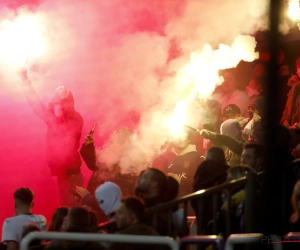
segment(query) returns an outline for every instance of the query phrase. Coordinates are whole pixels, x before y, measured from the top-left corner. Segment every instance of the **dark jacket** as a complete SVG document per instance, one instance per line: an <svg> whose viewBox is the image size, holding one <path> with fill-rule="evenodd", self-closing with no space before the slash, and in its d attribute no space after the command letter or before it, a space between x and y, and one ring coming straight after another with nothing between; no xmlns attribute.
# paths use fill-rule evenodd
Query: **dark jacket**
<svg viewBox="0 0 300 250"><path fill-rule="evenodd" d="M224 134L221 134L206 130L202 135L205 138L210 140L216 145L220 145L220 144L225 146L234 153L238 155L241 155L243 150L244 145L246 142L242 140L240 141L239 141L234 138Z"/></svg>
<svg viewBox="0 0 300 250"><path fill-rule="evenodd" d="M214 186L222 184L226 180L228 167L230 166L209 160L206 160L200 164L195 175L193 183L193 191L195 192L202 189L206 189L214 187ZM213 205L212 207L213 197L211 196L206 196L202 198L203 200L203 214L199 215L198 212L198 206L197 201L192 201L192 205L196 213L197 219L201 222L201 227L205 229L208 223L213 217ZM221 198L219 195L219 200L218 204L221 205ZM213 232L207 232L204 231L201 233L210 234ZM219 206L218 210L221 208Z"/></svg>
<svg viewBox="0 0 300 250"><path fill-rule="evenodd" d="M129 174L121 174L118 165L116 164L112 167L112 171L108 172L106 166L96 161L96 155L95 148L93 143L87 145L83 144L80 150L81 155L88 168L93 171L93 172L88 183L87 188L91 194L95 194L94 193L97 187L107 181L110 181L115 183L119 186L122 191L123 196L130 196L134 195L134 189L137 177L137 175ZM106 173L103 172L106 171Z"/></svg>
<svg viewBox="0 0 300 250"><path fill-rule="evenodd" d="M150 227L146 225L142 224L133 224L126 228L116 232L116 234L135 235L139 235L139 236L143 235L154 236L158 236L158 233L156 232ZM118 249L127 250L152 250L159 248L159 245L143 244L115 243L116 244L112 244L109 248L109 250L120 250Z"/></svg>

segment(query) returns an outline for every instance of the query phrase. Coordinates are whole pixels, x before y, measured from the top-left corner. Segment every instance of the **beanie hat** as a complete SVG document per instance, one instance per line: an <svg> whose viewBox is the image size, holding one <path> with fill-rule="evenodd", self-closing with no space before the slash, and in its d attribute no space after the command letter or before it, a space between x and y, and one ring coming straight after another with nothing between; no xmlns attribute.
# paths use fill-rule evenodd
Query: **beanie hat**
<svg viewBox="0 0 300 250"><path fill-rule="evenodd" d="M220 128L221 134L224 134L234 138L238 140L242 139L241 138L242 131L241 127L239 123L236 119L228 119L222 123Z"/></svg>
<svg viewBox="0 0 300 250"><path fill-rule="evenodd" d="M110 182L108 181L99 186L95 191L95 196L98 202L99 207L100 207L107 216L115 210L120 204L121 198L122 198L122 194L121 190L118 185L114 184L116 183Z"/></svg>

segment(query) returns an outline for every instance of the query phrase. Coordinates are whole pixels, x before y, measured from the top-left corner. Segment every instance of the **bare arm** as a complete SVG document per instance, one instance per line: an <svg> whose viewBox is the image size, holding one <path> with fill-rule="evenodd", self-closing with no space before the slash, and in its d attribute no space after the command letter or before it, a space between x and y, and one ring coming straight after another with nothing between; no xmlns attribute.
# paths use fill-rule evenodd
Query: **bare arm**
<svg viewBox="0 0 300 250"><path fill-rule="evenodd" d="M36 115L40 118L45 122L47 121L47 117L48 113L46 106L42 103L32 85L30 80L28 79L27 74L27 70L25 69L26 70L22 70L20 74L22 81L22 85L23 91L29 104L32 108Z"/></svg>
<svg viewBox="0 0 300 250"><path fill-rule="evenodd" d="M7 242L7 246L6 250L18 250L19 248L18 243L14 241L9 241Z"/></svg>

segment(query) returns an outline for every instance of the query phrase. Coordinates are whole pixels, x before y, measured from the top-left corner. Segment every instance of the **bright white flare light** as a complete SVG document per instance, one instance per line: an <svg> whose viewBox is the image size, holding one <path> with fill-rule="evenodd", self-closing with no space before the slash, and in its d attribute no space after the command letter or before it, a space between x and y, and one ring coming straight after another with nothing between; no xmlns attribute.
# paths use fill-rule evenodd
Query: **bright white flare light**
<svg viewBox="0 0 300 250"><path fill-rule="evenodd" d="M169 116L165 124L165 125L169 130L171 134L171 136L176 137L180 136L184 131L183 127L184 126L182 125L187 123L187 115L188 103L185 101L179 101L176 105L170 117Z"/></svg>
<svg viewBox="0 0 300 250"><path fill-rule="evenodd" d="M43 30L39 23L38 18L32 15L25 14L19 16L13 21L5 20L0 23L0 55L5 57L1 59L4 60L4 58L14 64L22 65L26 63L29 58L36 57L44 53L46 46L45 42L42 36Z"/></svg>
<svg viewBox="0 0 300 250"><path fill-rule="evenodd" d="M296 20L300 18L299 7L299 1L297 0L291 0L290 2L289 0L288 12L289 16L294 20Z"/></svg>
<svg viewBox="0 0 300 250"><path fill-rule="evenodd" d="M191 53L189 60L182 68L178 70L176 77L176 83L178 88L182 91L181 100L177 103L173 112L170 118L166 123L166 126L172 135L176 135L181 136L184 130L182 124L185 124L198 127L197 121L189 112L196 101L196 97L203 100L210 98L216 86L222 83L223 79L219 74L219 70L236 67L241 60L250 62L258 58L258 54L255 50L256 42L254 37L241 35L236 37L234 41L231 45L220 44L218 49L214 50L211 45L207 44L200 50Z"/></svg>

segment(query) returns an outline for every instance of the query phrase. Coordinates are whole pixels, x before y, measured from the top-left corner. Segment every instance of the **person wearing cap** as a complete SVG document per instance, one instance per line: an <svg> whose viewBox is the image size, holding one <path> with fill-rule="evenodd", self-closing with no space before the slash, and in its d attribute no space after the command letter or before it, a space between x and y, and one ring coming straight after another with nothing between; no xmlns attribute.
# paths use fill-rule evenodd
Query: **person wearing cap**
<svg viewBox="0 0 300 250"><path fill-rule="evenodd" d="M249 98L245 91L239 90L238 91L236 77L234 71L234 69L227 69L222 72L222 76L224 80L222 84L216 93L216 99L220 101L223 110L228 104L234 104L240 108L242 116L243 115L247 115L247 107L249 102Z"/></svg>
<svg viewBox="0 0 300 250"><path fill-rule="evenodd" d="M233 104L229 104L223 109L223 113L222 114L225 120L232 119L233 119L237 120L242 128L247 124L248 120L248 118L242 117L240 109L237 105Z"/></svg>
<svg viewBox="0 0 300 250"><path fill-rule="evenodd" d="M83 125L83 119L79 113L75 110L74 103L74 98L71 91L62 86L57 88L52 99L47 106L41 102L31 83L31 82L27 75L27 70L25 69L20 72L20 76L22 80L24 93L30 105L37 116L46 123L47 127L46 156L47 165L50 169L51 175L57 177L60 202L62 206L76 206L78 204L69 193L69 190L75 190L75 186L83 186L83 177L81 173L81 159L78 151L80 144L81 133Z"/></svg>

